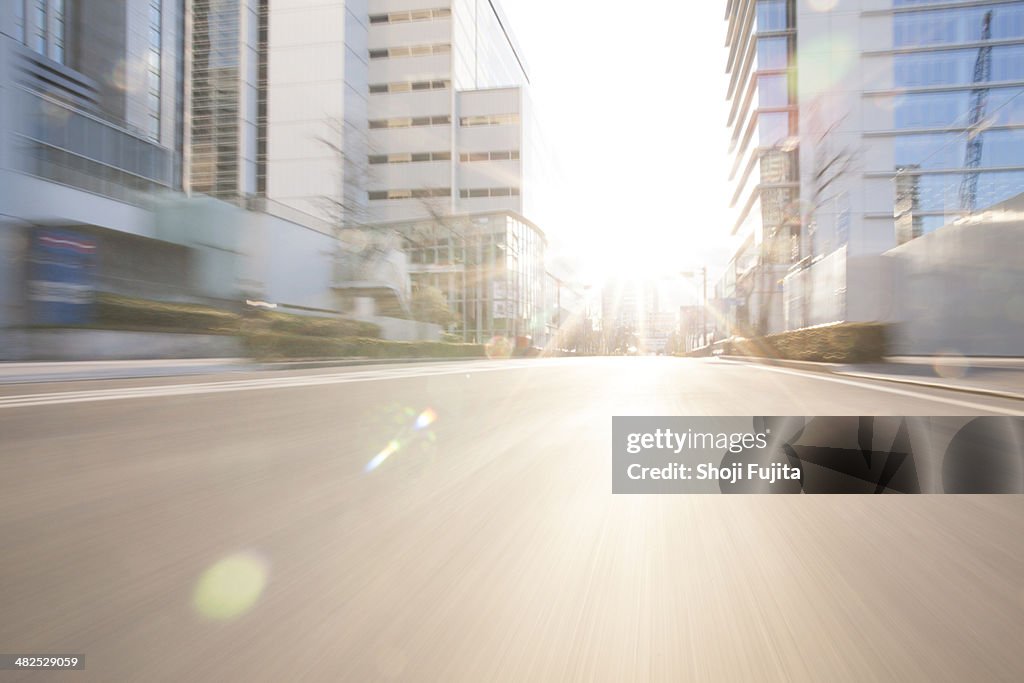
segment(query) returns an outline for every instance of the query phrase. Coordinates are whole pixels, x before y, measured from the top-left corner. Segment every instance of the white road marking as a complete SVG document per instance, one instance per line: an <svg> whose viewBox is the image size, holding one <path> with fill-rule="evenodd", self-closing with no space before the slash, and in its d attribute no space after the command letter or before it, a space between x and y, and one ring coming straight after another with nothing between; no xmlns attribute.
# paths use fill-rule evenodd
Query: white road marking
<svg viewBox="0 0 1024 683"><path fill-rule="evenodd" d="M362 371L210 382L43 393L0 397L0 409L126 399L161 397L300 387L461 374L520 369L527 367L537 368L562 363L547 361L539 362L532 360L514 360L446 363L408 368L386 368Z"/></svg>
<svg viewBox="0 0 1024 683"><path fill-rule="evenodd" d="M1016 416L1024 416L1024 411L1001 408L997 406L924 393L911 391L883 385L876 382L865 382L846 379L814 372L803 372L795 370L739 361L719 361L737 365L744 365L761 370L786 374L822 381L837 383L864 389L904 396L994 413Z"/></svg>

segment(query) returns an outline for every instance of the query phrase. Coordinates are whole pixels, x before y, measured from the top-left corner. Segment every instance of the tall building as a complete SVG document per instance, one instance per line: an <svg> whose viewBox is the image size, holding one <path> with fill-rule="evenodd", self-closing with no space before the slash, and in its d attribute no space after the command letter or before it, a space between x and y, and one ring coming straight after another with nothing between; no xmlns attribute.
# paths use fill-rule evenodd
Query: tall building
<svg viewBox="0 0 1024 683"><path fill-rule="evenodd" d="M46 230L66 230L66 243L85 250L102 246L95 273L108 291L117 291L145 279L173 292L185 276L184 248L158 239L154 218L148 208L156 196L182 188L182 153L185 139L184 0L13 0L0 4L0 326L25 323L32 299L74 297L74 285L67 282L45 295L28 291L30 255L40 244Z"/></svg>
<svg viewBox="0 0 1024 683"><path fill-rule="evenodd" d="M547 331L544 259L546 241L531 204L534 176L539 165L527 67L497 0L369 0L366 165L357 171L367 190L367 215L377 228L394 228L404 237L413 283L441 288L461 321L455 328L466 340L481 341L496 335L531 338L533 345L543 344Z"/></svg>
<svg viewBox="0 0 1024 683"><path fill-rule="evenodd" d="M803 0L728 0L727 9L730 84L736 160L734 168L740 217L732 226L737 235L753 229L715 289L718 301L736 301L724 311L735 329L759 318L754 309L768 310L767 324L751 326L764 332L841 320L885 320L891 314L893 293L882 254L900 244L926 234L970 212L981 210L1024 191L1024 2L973 0L836 0L826 3ZM764 286L744 284L760 269Z"/></svg>
<svg viewBox="0 0 1024 683"><path fill-rule="evenodd" d="M367 0L295 0L286 4L261 0L192 0L192 116L190 191L253 206L303 221L339 222L364 213L366 189L359 169L365 166L367 126Z"/></svg>
<svg viewBox="0 0 1024 683"><path fill-rule="evenodd" d="M742 242L730 266L729 291L722 294L740 302L733 312L734 323L739 329L775 331L783 325L781 288L779 282L791 263L799 258L800 231L798 162L801 126L798 114L795 60L797 44L797 21L792 0L729 0L726 5L728 59L726 67L728 75L729 124L731 131L730 152L733 157L730 179L735 189L731 199L730 232Z"/></svg>
<svg viewBox="0 0 1024 683"><path fill-rule="evenodd" d="M517 47L508 24L496 0L369 0L369 156L366 171L370 212L379 221L403 220L439 214L509 210L531 217L525 171L537 161L532 157L531 116L527 88L529 81L521 51Z"/></svg>

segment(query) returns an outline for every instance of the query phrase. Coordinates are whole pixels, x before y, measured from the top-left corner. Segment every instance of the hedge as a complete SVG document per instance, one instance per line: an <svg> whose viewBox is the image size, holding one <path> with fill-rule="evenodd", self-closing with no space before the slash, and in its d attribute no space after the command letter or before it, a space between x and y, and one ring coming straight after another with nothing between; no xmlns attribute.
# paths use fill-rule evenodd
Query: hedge
<svg viewBox="0 0 1024 683"><path fill-rule="evenodd" d="M789 331L755 338L733 338L714 344L714 352L727 355L774 358L792 360L843 363L857 363L881 361L887 354L887 325L880 323L836 323ZM707 350L699 350L687 355L708 355Z"/></svg>
<svg viewBox="0 0 1024 683"><path fill-rule="evenodd" d="M248 354L252 357L262 359L291 358L334 358L355 357L378 358L448 358L485 357L486 353L483 344L457 344L427 341L406 342L357 337L337 338L295 335L270 332L258 332L244 336L244 341Z"/></svg>
<svg viewBox="0 0 1024 683"><path fill-rule="evenodd" d="M291 335L338 338L351 337L379 338L381 332L380 326L372 323L347 319L306 316L275 312L259 312L250 321L249 326L264 331Z"/></svg>
<svg viewBox="0 0 1024 683"><path fill-rule="evenodd" d="M241 318L238 314L197 304L163 302L129 297L107 293L98 293L95 302L95 324L101 327L119 329L149 329L180 332L232 334L237 333Z"/></svg>

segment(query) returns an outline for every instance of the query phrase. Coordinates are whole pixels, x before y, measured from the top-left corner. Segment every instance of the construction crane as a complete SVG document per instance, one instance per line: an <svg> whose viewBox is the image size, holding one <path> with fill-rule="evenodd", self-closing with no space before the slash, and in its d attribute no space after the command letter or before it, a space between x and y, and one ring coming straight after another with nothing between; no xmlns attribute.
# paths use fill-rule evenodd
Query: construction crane
<svg viewBox="0 0 1024 683"><path fill-rule="evenodd" d="M968 134L964 166L966 170L960 188L960 199L961 207L964 211L973 212L976 208L979 171L983 148L982 139L983 121L985 117L989 92L988 84L991 70L991 26L992 10L985 12L982 22L981 43L974 68L973 83L976 87L971 91L971 105Z"/></svg>

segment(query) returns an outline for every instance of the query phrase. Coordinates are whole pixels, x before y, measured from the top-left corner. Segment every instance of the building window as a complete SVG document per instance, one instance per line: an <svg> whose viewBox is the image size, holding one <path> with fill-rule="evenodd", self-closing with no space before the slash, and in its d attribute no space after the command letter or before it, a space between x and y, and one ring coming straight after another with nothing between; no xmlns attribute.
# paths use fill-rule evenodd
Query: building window
<svg viewBox="0 0 1024 683"><path fill-rule="evenodd" d="M777 31L788 29L787 14L787 0L760 0L757 4L757 28L758 32Z"/></svg>
<svg viewBox="0 0 1024 683"><path fill-rule="evenodd" d="M14 8L14 32L13 36L17 42L24 44L25 40L25 0L13 0Z"/></svg>
<svg viewBox="0 0 1024 683"><path fill-rule="evenodd" d="M494 160L519 160L520 154L518 150L510 151L480 152L460 153L460 162L476 162Z"/></svg>
<svg viewBox="0 0 1024 683"><path fill-rule="evenodd" d="M1024 37L1024 5L1018 2L974 7L961 7L922 12L898 13L893 18L893 42L895 47L911 47L975 42L980 40L985 15L991 11L991 34L993 40L1006 40Z"/></svg>
<svg viewBox="0 0 1024 683"><path fill-rule="evenodd" d="M977 58L977 49L942 51L920 53L898 54L893 57L894 69L894 86L899 87L922 87L941 85L971 84L973 80L974 65ZM1024 45L994 46L991 54L992 62L989 80L994 82L1024 79Z"/></svg>
<svg viewBox="0 0 1024 683"><path fill-rule="evenodd" d="M33 11L34 19L34 29L32 40L30 46L34 51L40 54L46 54L47 34L46 36L47 14L46 0L36 0Z"/></svg>
<svg viewBox="0 0 1024 683"><path fill-rule="evenodd" d="M759 146L764 147L771 147L783 144L790 137L789 112L770 112L768 113L759 113L758 120Z"/></svg>
<svg viewBox="0 0 1024 683"><path fill-rule="evenodd" d="M451 48L450 44L428 44L424 45L417 45L375 49L369 51L370 59L394 58L443 54L447 54L451 52Z"/></svg>
<svg viewBox="0 0 1024 683"><path fill-rule="evenodd" d="M460 117L460 125L464 127L500 125L514 125L520 122L519 114L512 113L508 114L484 115Z"/></svg>
<svg viewBox="0 0 1024 683"><path fill-rule="evenodd" d="M373 120L369 121L369 128L374 129L401 128L436 125L447 125L451 123L451 116L431 116L425 117L383 119Z"/></svg>
<svg viewBox="0 0 1024 683"><path fill-rule="evenodd" d="M757 41L757 59L758 63L757 67L759 70L776 69L783 69L788 67L789 63L788 42L788 37L781 37L759 38Z"/></svg>
<svg viewBox="0 0 1024 683"><path fill-rule="evenodd" d="M520 189L516 187L505 187L503 188L486 188L464 189L460 190L460 198L478 198L497 197L520 196Z"/></svg>
<svg viewBox="0 0 1024 683"><path fill-rule="evenodd" d="M161 59L162 47L161 43L162 27L162 0L149 0L149 19L148 72L147 77L148 91L149 117L147 135L154 140L159 140L160 136L161 104Z"/></svg>
<svg viewBox="0 0 1024 683"><path fill-rule="evenodd" d="M408 163L435 161L447 161L451 160L451 153L446 151L441 151L437 152L407 153L400 153L377 155L370 155L368 160L370 164L385 164Z"/></svg>
<svg viewBox="0 0 1024 683"><path fill-rule="evenodd" d="M416 21L424 21L451 17L451 10L448 8L438 8L436 9L417 10L393 12L386 14L374 14L369 16L370 24L377 24L400 23Z"/></svg>
<svg viewBox="0 0 1024 683"><path fill-rule="evenodd" d="M759 106L763 108L780 107L787 107L790 103L788 81L788 77L784 74L772 74L758 77L758 88Z"/></svg>
<svg viewBox="0 0 1024 683"><path fill-rule="evenodd" d="M428 90L447 89L450 85L450 81L446 80L434 80L430 81L402 82L383 84L371 84L368 91L372 94L394 93L415 91Z"/></svg>
<svg viewBox="0 0 1024 683"><path fill-rule="evenodd" d="M451 188L422 188L420 189L399 189L372 191L368 193L369 200L382 200L434 198L449 197L451 194Z"/></svg>

